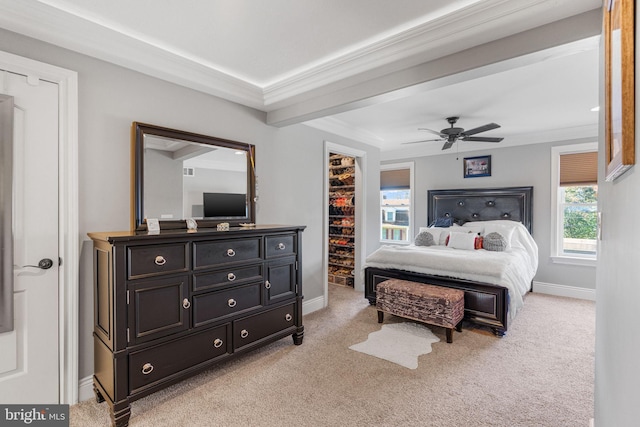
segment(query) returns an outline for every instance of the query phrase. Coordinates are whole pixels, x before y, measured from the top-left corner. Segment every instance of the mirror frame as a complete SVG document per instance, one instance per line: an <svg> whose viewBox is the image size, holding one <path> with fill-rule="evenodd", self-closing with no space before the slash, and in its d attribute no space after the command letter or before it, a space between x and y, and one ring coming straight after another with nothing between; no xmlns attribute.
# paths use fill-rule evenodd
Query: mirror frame
<svg viewBox="0 0 640 427"><path fill-rule="evenodd" d="M144 216L144 135L151 135L183 140L201 144L205 144L233 149L247 152L247 182L248 214L246 218L232 219L223 219L205 218L197 220L198 228L215 228L220 222L227 222L231 226L237 226L241 223L255 223L255 145L189 132L172 129L133 121L132 128L132 180L131 203L132 209L131 216L132 230L137 231L146 230L147 228ZM160 220L160 229L187 229L186 218L178 220Z"/></svg>

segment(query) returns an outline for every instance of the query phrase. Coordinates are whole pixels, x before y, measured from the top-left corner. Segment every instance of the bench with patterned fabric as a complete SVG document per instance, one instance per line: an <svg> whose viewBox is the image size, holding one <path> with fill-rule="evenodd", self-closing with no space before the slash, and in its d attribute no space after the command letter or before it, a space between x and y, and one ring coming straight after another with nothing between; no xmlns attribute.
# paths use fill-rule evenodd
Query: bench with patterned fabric
<svg viewBox="0 0 640 427"><path fill-rule="evenodd" d="M378 311L378 324L383 322L385 312L390 314L417 321L446 328L446 338L448 343L452 343L452 332L454 327L460 332L464 314L464 292L460 290L396 279L390 279L378 284L376 288L376 307Z"/></svg>

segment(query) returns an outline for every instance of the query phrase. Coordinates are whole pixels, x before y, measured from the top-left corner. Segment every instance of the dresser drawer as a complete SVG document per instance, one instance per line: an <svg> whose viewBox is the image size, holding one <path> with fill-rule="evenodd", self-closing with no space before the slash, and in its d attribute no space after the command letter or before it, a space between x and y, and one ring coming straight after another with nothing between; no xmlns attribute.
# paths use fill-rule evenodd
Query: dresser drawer
<svg viewBox="0 0 640 427"><path fill-rule="evenodd" d="M144 387L169 377L185 369L193 368L202 363L220 356L231 353L230 332L230 323L215 328L160 345L136 352L132 352L129 357L129 392L133 393Z"/></svg>
<svg viewBox="0 0 640 427"><path fill-rule="evenodd" d="M211 272L193 274L193 291L196 292L223 286L228 286L234 284L241 284L250 281L255 281L262 280L263 276L263 264L258 264L246 267L228 268Z"/></svg>
<svg viewBox="0 0 640 427"><path fill-rule="evenodd" d="M261 307L262 305L262 290L264 286L262 282L236 287L230 289L197 295L193 297L193 317L194 327L198 327L226 316L235 315L244 311Z"/></svg>
<svg viewBox="0 0 640 427"><path fill-rule="evenodd" d="M292 234L286 235L267 236L265 239L266 253L266 257L269 258L284 256L294 254L297 252L295 245L296 240L296 236Z"/></svg>
<svg viewBox="0 0 640 427"><path fill-rule="evenodd" d="M127 258L127 264L128 278L132 279L162 274L187 271L188 269L188 243L182 243L162 245L132 246L128 247Z"/></svg>
<svg viewBox="0 0 640 427"><path fill-rule="evenodd" d="M295 304L288 305L247 317L233 322L233 341L235 350L240 349L274 334L295 326Z"/></svg>
<svg viewBox="0 0 640 427"><path fill-rule="evenodd" d="M194 242L194 269L200 269L212 267L223 264L258 261L262 260L262 253L261 246L262 240L259 236L254 238L236 239L231 239L224 241Z"/></svg>

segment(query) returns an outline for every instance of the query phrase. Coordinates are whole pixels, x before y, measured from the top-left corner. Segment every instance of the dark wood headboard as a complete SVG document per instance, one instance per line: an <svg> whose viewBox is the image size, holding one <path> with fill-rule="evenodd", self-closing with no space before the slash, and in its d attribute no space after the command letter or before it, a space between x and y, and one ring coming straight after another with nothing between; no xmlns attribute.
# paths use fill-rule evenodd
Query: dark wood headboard
<svg viewBox="0 0 640 427"><path fill-rule="evenodd" d="M506 188L459 189L443 190L428 190L428 224L432 223L436 218L451 217L460 224L472 221L481 221L502 219L521 222L532 234L533 187L510 187Z"/></svg>

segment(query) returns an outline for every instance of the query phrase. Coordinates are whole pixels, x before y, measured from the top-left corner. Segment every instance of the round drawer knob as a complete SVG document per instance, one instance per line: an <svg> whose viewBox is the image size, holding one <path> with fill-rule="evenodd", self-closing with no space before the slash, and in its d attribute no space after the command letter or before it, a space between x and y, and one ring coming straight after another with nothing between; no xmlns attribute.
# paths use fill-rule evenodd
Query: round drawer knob
<svg viewBox="0 0 640 427"><path fill-rule="evenodd" d="M232 308L236 306L237 303L236 300L232 299L229 299L228 302L228 306Z"/></svg>
<svg viewBox="0 0 640 427"><path fill-rule="evenodd" d="M233 273L228 273L227 277L228 281L234 281L236 278L235 274Z"/></svg>
<svg viewBox="0 0 640 427"><path fill-rule="evenodd" d="M145 376L146 375L150 374L153 370L154 368L152 364L150 363L145 363L142 368L142 372Z"/></svg>
<svg viewBox="0 0 640 427"><path fill-rule="evenodd" d="M223 344L223 340L218 338L214 340L213 345L216 348L220 348Z"/></svg>
<svg viewBox="0 0 640 427"><path fill-rule="evenodd" d="M292 320L292 315L288 313L285 316L285 320L289 322Z"/></svg>
<svg viewBox="0 0 640 427"><path fill-rule="evenodd" d="M235 256L235 251L232 249L228 249L227 252L227 256L231 257Z"/></svg>
<svg viewBox="0 0 640 427"><path fill-rule="evenodd" d="M286 247L287 246L283 243L278 243L277 248L279 250L284 250Z"/></svg>
<svg viewBox="0 0 640 427"><path fill-rule="evenodd" d="M161 266L165 264L166 264L166 260L163 256L159 255L157 257L156 255L155 261L154 261L156 265Z"/></svg>
<svg viewBox="0 0 640 427"><path fill-rule="evenodd" d="M265 287L266 289L270 289L271 287L271 285L269 281L267 281L269 280L265 281Z"/></svg>
<svg viewBox="0 0 640 427"><path fill-rule="evenodd" d="M186 309L190 308L190 301L186 298L182 301L182 305L184 309Z"/></svg>
<svg viewBox="0 0 640 427"><path fill-rule="evenodd" d="M249 334L249 332L245 329L243 329L240 334L241 338L247 338Z"/></svg>

